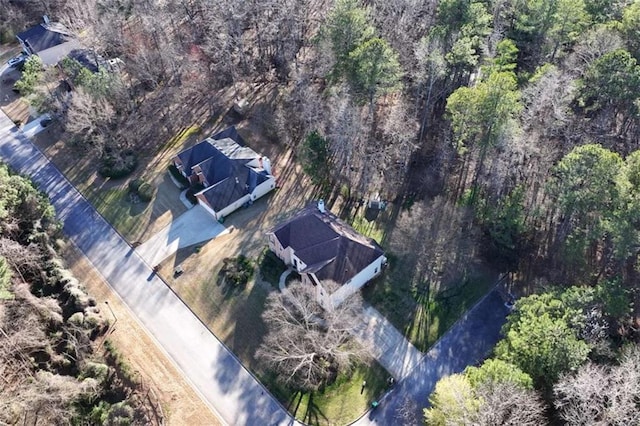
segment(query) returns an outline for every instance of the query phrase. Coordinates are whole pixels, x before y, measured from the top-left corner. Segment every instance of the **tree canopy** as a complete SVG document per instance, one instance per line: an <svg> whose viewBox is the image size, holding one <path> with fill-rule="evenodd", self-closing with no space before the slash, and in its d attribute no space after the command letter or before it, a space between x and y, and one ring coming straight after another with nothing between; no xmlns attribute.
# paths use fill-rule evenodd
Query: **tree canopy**
<svg viewBox="0 0 640 426"><path fill-rule="evenodd" d="M332 310L324 310L317 301L316 287L298 282L288 286L285 292L276 292L269 295L263 317L270 329L256 355L277 373L279 381L300 390L316 390L336 380L338 374L349 371L356 361L366 358L366 349L353 338L352 332L358 324L358 316L362 310L362 298L356 293ZM331 288L331 283L326 283L324 287Z"/></svg>
<svg viewBox="0 0 640 426"><path fill-rule="evenodd" d="M475 87L461 87L449 96L446 107L450 117L455 136L455 145L458 151L464 151L469 147L475 145L485 148L496 144L500 135L505 131L521 107L519 94L514 74L509 72L496 72L490 74L486 80L479 82Z"/></svg>
<svg viewBox="0 0 640 426"><path fill-rule="evenodd" d="M499 342L495 349L496 357L518 366L539 385L550 386L565 372L575 369L585 362L590 351L590 345L580 338L581 327L585 322L585 304L575 302L585 297L592 297L589 291L577 289L570 292L552 292L531 296L518 300L514 311L509 315L508 320L503 329L504 339Z"/></svg>

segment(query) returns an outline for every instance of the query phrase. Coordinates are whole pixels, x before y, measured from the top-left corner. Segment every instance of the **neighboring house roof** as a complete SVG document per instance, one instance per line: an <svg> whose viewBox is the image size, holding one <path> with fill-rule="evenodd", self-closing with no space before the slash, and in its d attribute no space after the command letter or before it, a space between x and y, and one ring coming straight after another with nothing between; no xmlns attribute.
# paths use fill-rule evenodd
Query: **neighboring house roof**
<svg viewBox="0 0 640 426"><path fill-rule="evenodd" d="M39 52L37 54L41 59L44 65L54 65L61 61L64 58L69 55L69 53L81 47L80 43L74 39L67 42Z"/></svg>
<svg viewBox="0 0 640 426"><path fill-rule="evenodd" d="M209 140L205 141L213 148L207 158L201 162L197 164L200 168L208 186L214 185L231 175L233 166L232 161L215 147ZM202 152L207 151L201 147L199 150Z"/></svg>
<svg viewBox="0 0 640 426"><path fill-rule="evenodd" d="M37 53L48 49L71 40L70 33L61 24L47 24L41 23L16 35L25 45L31 49L31 53Z"/></svg>
<svg viewBox="0 0 640 426"><path fill-rule="evenodd" d="M314 203L304 209L289 220L275 228L272 232L278 239L283 248L291 247L299 259L308 266L300 273L314 273L319 280L332 280L339 284L344 284L385 253L375 241L359 234L347 224L326 210L322 213Z"/></svg>
<svg viewBox="0 0 640 426"><path fill-rule="evenodd" d="M244 158L251 159L260 157L254 151L246 147L245 141L238 133L235 127L232 126L206 139L191 147L184 150L177 155L181 162L185 171L191 170L196 165L206 160L218 152L228 153L233 158ZM235 155L233 151L239 151Z"/></svg>
<svg viewBox="0 0 640 426"><path fill-rule="evenodd" d="M80 48L80 44L63 25L56 23L41 23L17 34L17 38L24 44L27 49L29 54L37 54L42 60L45 65L51 65L56 63L69 54L72 50Z"/></svg>
<svg viewBox="0 0 640 426"><path fill-rule="evenodd" d="M198 148L198 155L202 155L205 151L209 152L209 156L204 160L196 165L200 167L208 186L214 185L224 179L230 176L234 173L234 164L237 163L242 166L255 159L261 157L250 148L241 146L231 139L227 138L216 140L212 138L204 141L210 144L213 149L202 147Z"/></svg>
<svg viewBox="0 0 640 426"><path fill-rule="evenodd" d="M94 73L100 72L100 69L110 69L110 65L102 56L91 50L90 49L73 49L68 55L68 57L75 60L79 63L85 68Z"/></svg>
<svg viewBox="0 0 640 426"><path fill-rule="evenodd" d="M177 155L181 162L182 162L183 170L188 173L194 166L199 164L216 154L217 150L215 148L209 141L209 139L200 142L193 146L181 152Z"/></svg>

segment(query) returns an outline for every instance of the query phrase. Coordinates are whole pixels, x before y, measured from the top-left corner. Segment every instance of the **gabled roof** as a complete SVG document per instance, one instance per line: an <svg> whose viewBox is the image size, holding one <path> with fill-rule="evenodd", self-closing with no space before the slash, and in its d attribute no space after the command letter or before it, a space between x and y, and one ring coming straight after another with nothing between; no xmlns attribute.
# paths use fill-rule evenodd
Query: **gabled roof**
<svg viewBox="0 0 640 426"><path fill-rule="evenodd" d="M225 178L206 188L198 193L203 195L209 204L216 212L223 209L244 196L253 192L256 186L267 180L269 176L264 170L258 171L255 169L247 166L242 162L236 160L231 163L232 169L231 173Z"/></svg>
<svg viewBox="0 0 640 426"><path fill-rule="evenodd" d="M193 146L184 150L177 155L181 161L183 166L183 170L189 174L189 171L196 165L206 160L218 152L208 139L206 139Z"/></svg>
<svg viewBox="0 0 640 426"><path fill-rule="evenodd" d="M41 59L44 65L53 65L57 63L74 50L82 48L80 44L62 24L50 22L36 25L18 34L17 37L26 47L27 53L32 54L37 54Z"/></svg>
<svg viewBox="0 0 640 426"><path fill-rule="evenodd" d="M55 65L67 56L73 51L81 47L80 43L76 39L71 39L71 40L42 51L38 52L37 54L41 59L44 65Z"/></svg>
<svg viewBox="0 0 640 426"><path fill-rule="evenodd" d="M214 185L231 175L233 170L233 162L221 152L214 148L210 155L203 161L197 164L200 168L209 186Z"/></svg>
<svg viewBox="0 0 640 426"><path fill-rule="evenodd" d="M260 161L252 161L261 158L254 150L242 145L244 141L237 132L234 126L214 135L183 151L177 155L181 162L186 173L190 174L195 166L199 167L208 186L198 193L204 196L211 207L216 211L220 211L242 197L253 192L256 187L271 177L262 167L253 167Z"/></svg>
<svg viewBox="0 0 640 426"><path fill-rule="evenodd" d="M71 39L70 34L66 28L59 24L55 23L45 24L41 23L26 30L18 34L17 37L31 49L31 53L37 53L48 49L66 42Z"/></svg>
<svg viewBox="0 0 640 426"><path fill-rule="evenodd" d="M344 284L377 259L384 254L382 248L373 240L360 235L347 224L326 210L322 213L315 203L300 211L292 218L277 227L271 232L279 241L284 248L291 247L297 257L308 266L301 273L314 273L319 280L332 280L339 284Z"/></svg>

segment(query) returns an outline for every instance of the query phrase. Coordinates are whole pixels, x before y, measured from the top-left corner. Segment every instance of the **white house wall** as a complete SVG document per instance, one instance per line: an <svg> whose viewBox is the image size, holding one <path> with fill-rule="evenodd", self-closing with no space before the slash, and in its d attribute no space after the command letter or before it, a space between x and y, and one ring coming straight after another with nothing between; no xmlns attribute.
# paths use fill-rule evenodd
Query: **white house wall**
<svg viewBox="0 0 640 426"><path fill-rule="evenodd" d="M337 306L343 302L344 300L357 291L369 281L373 278L381 273L383 264L386 260L385 256L381 256L361 271L331 295L331 298L333 306Z"/></svg>
<svg viewBox="0 0 640 426"><path fill-rule="evenodd" d="M241 207L250 200L250 194L247 194L226 207L222 209L218 212L218 217L220 218L225 217L227 216Z"/></svg>
<svg viewBox="0 0 640 426"><path fill-rule="evenodd" d="M252 200L256 200L269 192L275 188L275 178L272 176L264 182L257 186L253 191L251 195L252 196Z"/></svg>
<svg viewBox="0 0 640 426"><path fill-rule="evenodd" d="M204 196L200 195L196 195L199 204L204 207L205 210L214 217L215 220L218 220L218 215L212 208L204 198Z"/></svg>
<svg viewBox="0 0 640 426"><path fill-rule="evenodd" d="M269 249L273 252L288 266L292 265L292 259L293 251L291 247L283 248L280 242L275 235L271 234L269 237Z"/></svg>

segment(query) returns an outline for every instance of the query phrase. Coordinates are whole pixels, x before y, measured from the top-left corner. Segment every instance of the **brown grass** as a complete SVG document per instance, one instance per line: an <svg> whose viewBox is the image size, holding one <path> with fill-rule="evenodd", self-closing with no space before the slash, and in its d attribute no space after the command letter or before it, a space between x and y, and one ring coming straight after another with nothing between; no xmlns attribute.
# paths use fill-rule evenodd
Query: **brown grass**
<svg viewBox="0 0 640 426"><path fill-rule="evenodd" d="M185 380L183 376L142 326L131 312L98 273L88 260L76 247L69 243L64 252L64 256L74 275L80 279L91 295L95 298L105 317L112 321L112 332L109 338L126 360L140 376L145 384L154 389L161 403L168 425L184 426L199 425L220 425L219 420ZM113 310L117 322L113 324L114 319L109 307ZM104 302L108 300L108 307Z"/></svg>

